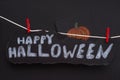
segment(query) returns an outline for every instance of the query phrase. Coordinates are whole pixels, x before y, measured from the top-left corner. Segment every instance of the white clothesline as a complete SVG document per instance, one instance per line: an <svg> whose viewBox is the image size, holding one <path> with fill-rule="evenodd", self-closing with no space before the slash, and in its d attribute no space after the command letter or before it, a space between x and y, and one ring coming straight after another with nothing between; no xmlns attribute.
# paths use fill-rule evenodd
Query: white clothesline
<svg viewBox="0 0 120 80"><path fill-rule="evenodd" d="M59 34L64 35L70 35L75 36L86 37L95 38L102 39L106 39L106 37L101 36L97 36L87 35L73 34L61 32L58 32ZM27 28L13 21L2 16L0 16L0 18L9 22L23 29L27 30ZM43 30L41 29L38 29L34 30L30 30L30 32L39 32ZM116 36L109 37L112 39L119 38L120 38L120 35ZM48 30L44 30L46 32L50 32Z"/></svg>

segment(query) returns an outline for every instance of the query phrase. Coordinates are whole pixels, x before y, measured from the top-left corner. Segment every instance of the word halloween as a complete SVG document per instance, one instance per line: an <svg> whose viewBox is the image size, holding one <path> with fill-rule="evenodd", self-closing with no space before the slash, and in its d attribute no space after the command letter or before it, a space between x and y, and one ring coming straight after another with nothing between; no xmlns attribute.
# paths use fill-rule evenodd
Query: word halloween
<svg viewBox="0 0 120 80"><path fill-rule="evenodd" d="M103 47L103 45L102 44L90 43L75 43L67 44L67 42L65 43L61 43L61 41L54 38L56 36L53 34L44 34L39 36L38 33L37 35L31 36L29 35L25 37L17 37L16 40L16 44L14 45L10 45L8 48L8 57L10 60L14 59L21 59L21 61L22 63L22 59L28 58L31 59L38 59L38 62L40 59L40 63L47 63L47 58L48 60L48 62L56 62L56 64L58 59L58 63L60 62L64 62L68 61L68 63L71 63L78 62L78 64L81 63L82 59L84 59L88 61L93 60L98 60L98 61L102 59L103 60L107 59L109 56L113 46L115 45L112 43L108 45L106 46L108 47ZM41 62L42 61L44 62Z"/></svg>

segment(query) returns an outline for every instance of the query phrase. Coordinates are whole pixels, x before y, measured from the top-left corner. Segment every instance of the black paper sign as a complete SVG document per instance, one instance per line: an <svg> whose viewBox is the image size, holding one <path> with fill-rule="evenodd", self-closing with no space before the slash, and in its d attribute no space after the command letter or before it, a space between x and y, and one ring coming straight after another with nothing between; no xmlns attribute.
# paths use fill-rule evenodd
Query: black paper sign
<svg viewBox="0 0 120 80"><path fill-rule="evenodd" d="M7 56L10 62L11 61L13 63L29 63L27 64L36 63L50 64L57 63L64 63L79 64L96 65L106 65L110 63L113 57L113 50L115 45L113 41L109 41L109 43L106 43L104 39L96 39L90 38L87 40L86 40L87 38L77 39L66 35L62 35L57 33L51 32L39 31L41 32L29 33L16 33L14 37L12 39L8 44L7 51Z"/></svg>

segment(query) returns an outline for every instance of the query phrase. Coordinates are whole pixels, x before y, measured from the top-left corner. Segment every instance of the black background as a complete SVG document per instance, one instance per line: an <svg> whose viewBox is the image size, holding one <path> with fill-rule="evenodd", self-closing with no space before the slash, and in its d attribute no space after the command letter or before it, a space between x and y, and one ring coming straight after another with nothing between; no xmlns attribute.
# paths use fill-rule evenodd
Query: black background
<svg viewBox="0 0 120 80"><path fill-rule="evenodd" d="M120 11L120 7L119 2L115 1L99 1L83 0L85 1L77 0L73 0L69 1L69 0L64 1L60 0L33 0L35 1L29 0L0 0L0 15L8 18L22 25L25 25L25 18L28 16L31 20L31 28L34 29L42 28L44 29L55 30L54 26L52 25L56 24L57 26L57 30L60 31L65 32L74 25L75 21L85 25L89 28L93 35L100 35L104 36L106 26L110 26L111 30L111 35L117 35L119 34L120 26L119 28L120 22ZM48 65L36 64L29 65L25 64L19 65L12 64L6 60L6 50L7 44L12 37L13 37L16 32L20 30L13 25L1 19L0 20L0 25L1 29L0 30L2 42L1 40L0 45L0 80L51 80L80 80L119 80L120 78L120 56L119 51L120 53L119 46L120 48L119 42L120 44L119 39L115 40L116 44L118 44L113 54L116 54L115 58L111 64L107 66L89 66L81 65L61 64Z"/></svg>

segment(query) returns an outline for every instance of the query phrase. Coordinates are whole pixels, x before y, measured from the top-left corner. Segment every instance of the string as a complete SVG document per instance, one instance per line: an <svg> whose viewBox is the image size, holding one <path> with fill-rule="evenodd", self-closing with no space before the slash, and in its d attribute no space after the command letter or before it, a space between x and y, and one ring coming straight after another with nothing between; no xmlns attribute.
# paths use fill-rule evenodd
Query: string
<svg viewBox="0 0 120 80"><path fill-rule="evenodd" d="M73 34L61 32L56 32L62 35L68 35L75 36L86 37L95 38L102 39L106 39L106 37L101 36L97 36L87 35ZM27 28L13 21L2 16L0 16L0 18L13 24L25 30L27 30ZM41 29L39 29L33 30L31 28L30 32L37 32L44 31ZM120 38L120 35L116 36L109 37L112 39L119 38ZM48 30L44 30L46 32L51 32Z"/></svg>

